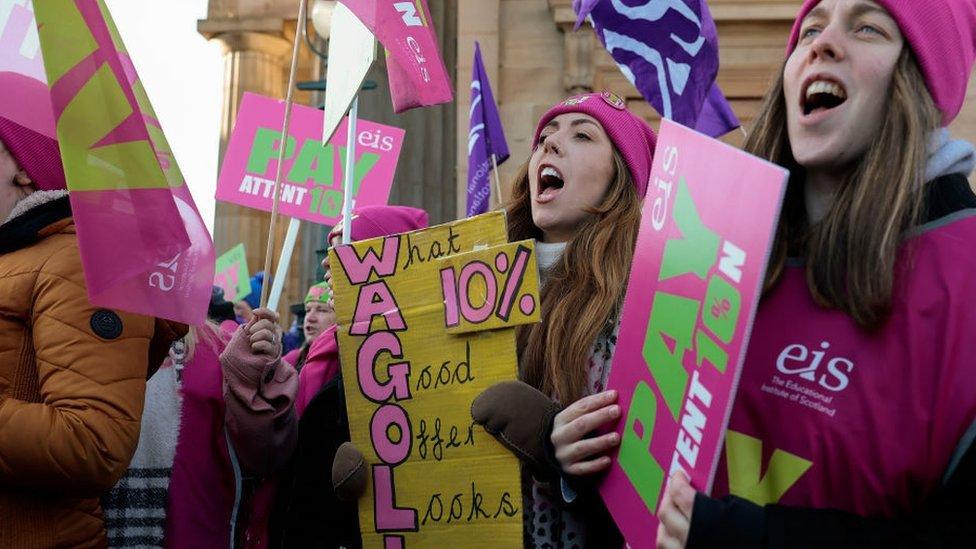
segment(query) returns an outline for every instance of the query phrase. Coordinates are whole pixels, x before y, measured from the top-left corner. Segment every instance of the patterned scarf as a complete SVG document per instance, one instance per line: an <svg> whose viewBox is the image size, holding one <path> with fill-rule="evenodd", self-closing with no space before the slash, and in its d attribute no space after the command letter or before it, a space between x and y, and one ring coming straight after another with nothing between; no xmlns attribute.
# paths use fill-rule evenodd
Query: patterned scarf
<svg viewBox="0 0 976 549"><path fill-rule="evenodd" d="M180 391L181 374L186 354L183 340L173 343L170 353L170 368L165 365L147 382L145 404L138 446L129 468L117 484L102 500L109 546L115 548L129 548L164 547L169 482L171 478L180 425L180 412L182 405Z"/></svg>

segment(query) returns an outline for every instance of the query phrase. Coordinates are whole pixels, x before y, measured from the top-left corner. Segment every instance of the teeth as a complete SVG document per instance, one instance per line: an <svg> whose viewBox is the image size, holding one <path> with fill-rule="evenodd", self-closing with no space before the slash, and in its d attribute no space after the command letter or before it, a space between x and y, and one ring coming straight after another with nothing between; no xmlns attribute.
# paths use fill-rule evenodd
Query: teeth
<svg viewBox="0 0 976 549"><path fill-rule="evenodd" d="M842 87L835 83L822 80L818 80L811 83L808 87L806 93L806 97L808 98L816 94L829 94L838 97L842 99L846 99L846 94Z"/></svg>
<svg viewBox="0 0 976 549"><path fill-rule="evenodd" d="M548 176L555 177L561 179L559 172L553 168L547 166L542 170L541 175L543 178Z"/></svg>

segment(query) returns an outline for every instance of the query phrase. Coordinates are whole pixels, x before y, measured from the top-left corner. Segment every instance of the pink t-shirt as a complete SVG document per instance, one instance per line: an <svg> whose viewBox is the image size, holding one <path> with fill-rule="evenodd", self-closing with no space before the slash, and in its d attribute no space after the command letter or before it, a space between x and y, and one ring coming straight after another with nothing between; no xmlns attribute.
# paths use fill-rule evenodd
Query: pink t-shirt
<svg viewBox="0 0 976 549"><path fill-rule="evenodd" d="M760 305L713 493L717 497L731 493L758 503L839 509L867 516L896 517L912 513L940 483L960 438L976 418L976 224L976 215L962 211L951 223L932 226L904 245L896 274L892 317L876 332L863 331L845 314L817 306L807 289L803 266L788 266L782 280Z"/></svg>

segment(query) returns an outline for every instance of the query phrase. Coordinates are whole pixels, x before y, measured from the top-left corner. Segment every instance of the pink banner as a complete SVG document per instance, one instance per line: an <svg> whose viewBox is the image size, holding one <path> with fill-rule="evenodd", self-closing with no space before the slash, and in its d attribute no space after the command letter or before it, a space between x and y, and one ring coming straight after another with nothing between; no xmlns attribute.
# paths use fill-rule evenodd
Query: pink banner
<svg viewBox="0 0 976 549"><path fill-rule="evenodd" d="M696 489L709 492L713 480L762 285L788 175L788 171L665 119L662 124L623 311L622 324L607 388L617 390L623 418L614 428L622 436L618 454L599 491L630 546L643 546L655 539L658 522L655 516L668 476L679 469L687 473Z"/></svg>
<svg viewBox="0 0 976 549"><path fill-rule="evenodd" d="M415 107L428 106L449 102L453 99L452 86L439 50L436 36L431 20L431 15L426 0L401 1L387 0L340 0L373 32L389 53L387 60L391 93L395 112L399 113Z"/></svg>
<svg viewBox="0 0 976 549"><path fill-rule="evenodd" d="M213 278L214 248L147 96L103 0L56 0L36 4L38 34L56 120L57 135L75 221L90 300L94 304L194 324L204 322Z"/></svg>
<svg viewBox="0 0 976 549"><path fill-rule="evenodd" d="M341 216L346 148L347 120L342 122L330 143L322 145L323 111L300 105L293 105L281 188L280 212L284 215L330 226L335 225ZM243 98L235 127L227 148L218 183L216 196L218 200L270 212L273 204L273 189L281 143L281 130L285 107L285 102L246 92ZM404 136L404 130L359 119L353 193L356 207L387 204Z"/></svg>

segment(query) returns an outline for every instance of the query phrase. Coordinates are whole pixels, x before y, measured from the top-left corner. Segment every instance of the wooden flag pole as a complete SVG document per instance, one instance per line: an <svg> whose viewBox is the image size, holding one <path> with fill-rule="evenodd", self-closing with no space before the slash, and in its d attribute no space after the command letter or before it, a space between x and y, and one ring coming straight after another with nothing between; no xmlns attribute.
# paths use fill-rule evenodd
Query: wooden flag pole
<svg viewBox="0 0 976 549"><path fill-rule="evenodd" d="M491 155L493 166L493 173L494 185L499 208L501 208L504 203L502 199L500 184L498 173L498 166L496 156L493 152Z"/></svg>
<svg viewBox="0 0 976 549"><path fill-rule="evenodd" d="M264 273L270 273L274 249L276 224L280 206L280 190L287 147L288 133L290 123L298 62L303 28L307 14L307 0L300 0L298 17L285 102L285 110L279 154L273 192L273 204L270 221L264 268ZM270 284L263 284L260 303L262 307L267 306Z"/></svg>

